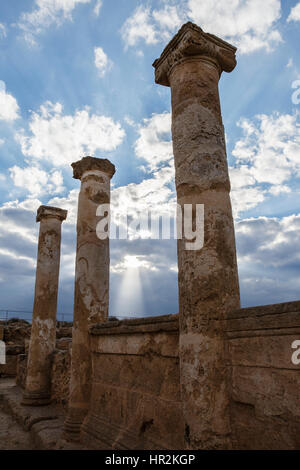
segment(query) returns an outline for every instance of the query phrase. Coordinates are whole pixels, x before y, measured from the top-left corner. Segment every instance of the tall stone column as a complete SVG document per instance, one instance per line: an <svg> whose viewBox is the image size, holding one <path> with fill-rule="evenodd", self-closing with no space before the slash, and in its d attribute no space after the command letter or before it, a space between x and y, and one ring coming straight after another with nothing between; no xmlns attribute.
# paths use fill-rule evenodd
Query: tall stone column
<svg viewBox="0 0 300 470"><path fill-rule="evenodd" d="M70 390L68 414L65 423L65 429L66 437L70 440L78 440L80 436L80 428L83 420L88 410L91 386L91 356L89 344L89 326L93 323L105 322L108 317L109 293L109 239L98 239L95 229L100 218L95 215L99 204L108 204L110 200L110 180L116 171L114 165L105 159L94 158L87 156L72 165L75 179L81 179L81 188L78 203L77 230L77 246L75 276L74 318L73 323Z"/></svg>
<svg viewBox="0 0 300 470"><path fill-rule="evenodd" d="M44 405L50 403L51 389L51 354L54 350L56 345L56 324L57 302L60 259L61 231L61 227L62 221L66 219L68 211L57 208L45 206L40 206L37 212L37 216L36 221L40 223L35 291L31 336L30 340L27 369L26 385L22 403L24 405Z"/></svg>
<svg viewBox="0 0 300 470"><path fill-rule="evenodd" d="M205 33L196 25L187 22L163 50L161 57L154 62L156 83L171 87L172 103L172 131L178 204L183 208L184 204L193 204L194 213L196 204L204 204L204 247L198 250L187 250L185 237L178 241L178 266L180 329L180 356L182 399L185 422L185 438L187 449L230 448L229 402L228 383L225 359L225 346L224 335L226 312L240 307L238 276L233 219L229 193L230 189L224 132L220 107L218 84L222 71L231 72L236 66L235 54L236 48L213 35Z"/></svg>

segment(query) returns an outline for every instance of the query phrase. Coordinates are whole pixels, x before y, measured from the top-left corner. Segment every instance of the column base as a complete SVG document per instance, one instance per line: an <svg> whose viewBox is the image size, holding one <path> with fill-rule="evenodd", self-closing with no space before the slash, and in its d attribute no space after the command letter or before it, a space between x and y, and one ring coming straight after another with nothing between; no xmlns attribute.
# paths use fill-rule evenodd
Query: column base
<svg viewBox="0 0 300 470"><path fill-rule="evenodd" d="M21 404L25 406L42 406L49 405L51 402L51 397L50 393L44 392L30 392L26 391L23 393L23 397L21 403Z"/></svg>
<svg viewBox="0 0 300 470"><path fill-rule="evenodd" d="M87 413L87 410L76 410L70 409L68 413L68 415L64 423L64 431L63 436L65 440L72 442L79 442L80 440L81 426L85 417Z"/></svg>

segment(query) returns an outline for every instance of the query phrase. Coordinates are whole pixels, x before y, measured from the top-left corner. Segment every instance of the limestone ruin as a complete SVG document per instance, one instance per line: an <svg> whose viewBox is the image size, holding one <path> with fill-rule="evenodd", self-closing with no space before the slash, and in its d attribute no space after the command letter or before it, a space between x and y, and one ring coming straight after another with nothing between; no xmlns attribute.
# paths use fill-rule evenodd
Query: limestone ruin
<svg viewBox="0 0 300 470"><path fill-rule="evenodd" d="M43 206L38 211L37 220L41 222L38 255L34 312L27 363L24 354L18 356L17 383L24 388L23 405L36 405L40 409L50 401L64 411L51 422L57 436L55 442L76 442L87 449L300 449L299 365L293 364L291 344L300 337L300 301L254 308L240 308L239 286L226 150L218 87L222 71L231 72L236 65L236 48L192 23L185 23L154 63L156 83L170 87L172 99L172 131L175 165L177 198L179 204L205 204L204 247L199 250L185 250L185 238L178 241L179 314L119 321L108 318L109 278L109 240L100 240L96 235L96 211L98 204L110 202L110 184L115 168L108 160L86 157L72 165L75 178L82 181L78 204L74 315L71 352L69 339L58 342L56 337L56 315L61 223L66 217L66 211Z"/></svg>
<svg viewBox="0 0 300 470"><path fill-rule="evenodd" d="M67 218L67 211L52 207L42 206L38 209L36 221L40 223L35 292L33 316L31 333L28 356L26 384L23 400L23 405L41 405L50 403L51 388L50 369L51 363L50 358L55 348L56 338L56 317L60 255L61 233L61 222Z"/></svg>

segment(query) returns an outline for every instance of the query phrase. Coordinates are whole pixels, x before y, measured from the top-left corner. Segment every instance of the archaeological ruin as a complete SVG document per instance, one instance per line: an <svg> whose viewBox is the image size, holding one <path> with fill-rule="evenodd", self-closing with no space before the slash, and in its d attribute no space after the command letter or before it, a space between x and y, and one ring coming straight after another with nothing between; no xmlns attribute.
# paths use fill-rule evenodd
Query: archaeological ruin
<svg viewBox="0 0 300 470"><path fill-rule="evenodd" d="M183 25L153 64L156 84L171 88L173 149L175 166L175 180L178 204L204 204L204 247L198 250L187 250L184 237L178 240L179 314L122 320L109 317L109 272L110 262L109 239L102 240L96 235L97 206L110 203L110 182L115 172L115 166L106 159L85 157L73 164L73 177L80 180L81 187L78 200L74 316L71 340L70 324L57 324L56 315L61 233L61 225L68 212L58 208L42 206L38 209L37 220L40 224L34 307L30 341L30 325L26 325L27 343L10 355L15 358L0 367L0 375L16 376L17 386L14 395L16 406L28 421L31 412L43 418L44 428L39 427L37 418L30 420L42 437L48 418L52 449L79 445L86 449L300 449L300 366L291 362L293 341L300 339L300 301L241 309L233 220L230 197L230 184L218 86L222 72L230 72L236 67L236 48L190 22ZM7 405L12 407L12 390L0 392ZM10 326L0 326L0 339L11 334ZM46 411L55 406L55 417Z"/></svg>

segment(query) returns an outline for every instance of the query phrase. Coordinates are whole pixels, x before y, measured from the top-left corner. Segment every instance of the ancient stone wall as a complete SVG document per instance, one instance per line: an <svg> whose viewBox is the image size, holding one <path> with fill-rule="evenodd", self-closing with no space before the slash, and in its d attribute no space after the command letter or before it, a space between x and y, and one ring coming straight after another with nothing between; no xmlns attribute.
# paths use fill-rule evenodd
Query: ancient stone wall
<svg viewBox="0 0 300 470"><path fill-rule="evenodd" d="M0 322L0 340L4 340L6 347L6 364L0 364L0 377L15 377L16 375L18 356L24 353L26 348L29 343L31 329L31 325L27 321L19 319L11 319L6 322Z"/></svg>
<svg viewBox="0 0 300 470"><path fill-rule="evenodd" d="M184 431L180 395L178 314L167 316L108 322L92 327L90 332L93 374L91 399L89 412L82 426L82 438L85 443L98 449L176 449L183 448Z"/></svg>
<svg viewBox="0 0 300 470"><path fill-rule="evenodd" d="M231 422L234 433L234 447L238 449L300 449L300 402L299 398L300 382L300 365L293 364L292 359L293 352L292 343L296 340L300 340L300 301L266 306L242 309L231 313L229 317L227 329L229 359L231 378Z"/></svg>
<svg viewBox="0 0 300 470"><path fill-rule="evenodd" d="M180 391L179 344L178 315L108 322L91 327L90 332L93 371L90 410L82 428L82 441L90 447L100 449L183 449L188 436L182 411ZM281 304L241 309L229 313L226 330L227 360L231 399L230 412L233 447L237 449L300 449L300 365L293 364L292 356L295 351L292 347L293 342L300 340L300 301ZM71 353L70 325L64 324L58 326L56 348L53 354L51 372L51 400L65 407L68 403ZM15 323L5 327L3 332L6 338L21 343L20 338L28 336L28 326ZM17 368L17 383L24 387L26 375L27 354L16 354ZM20 344L22 352L26 345ZM16 348L15 342L11 347Z"/></svg>
<svg viewBox="0 0 300 470"><path fill-rule="evenodd" d="M56 337L56 348L52 354L51 365L51 400L64 406L66 406L68 399L69 389L71 352L72 334L72 322L57 322ZM16 376L16 382L20 387L24 389L26 380L28 356L28 344L30 336L31 328L30 324L21 320L16 321L9 321L7 325L3 326L4 336L7 345L7 365L0 365L0 372L4 376Z"/></svg>
<svg viewBox="0 0 300 470"><path fill-rule="evenodd" d="M65 408L67 407L69 395L69 387L71 363L71 343L70 341L64 346L68 346L60 349L55 349L52 355L51 368L51 401L61 405ZM16 383L23 389L25 388L27 369L28 354L19 354L16 358Z"/></svg>

